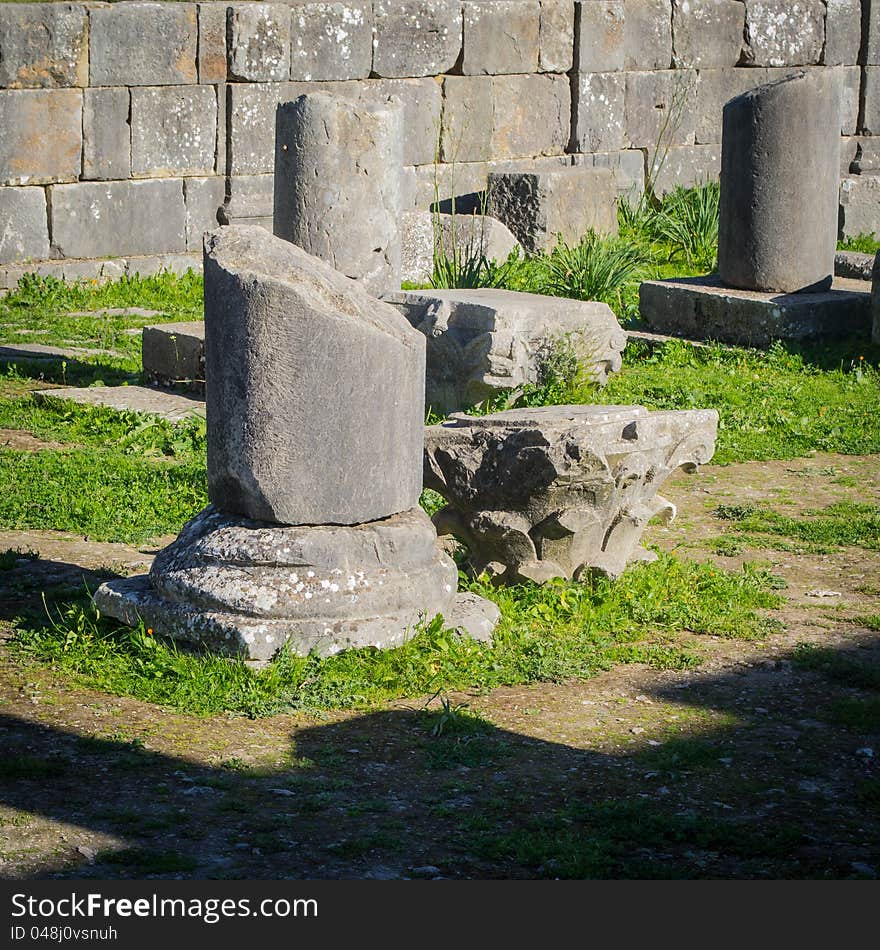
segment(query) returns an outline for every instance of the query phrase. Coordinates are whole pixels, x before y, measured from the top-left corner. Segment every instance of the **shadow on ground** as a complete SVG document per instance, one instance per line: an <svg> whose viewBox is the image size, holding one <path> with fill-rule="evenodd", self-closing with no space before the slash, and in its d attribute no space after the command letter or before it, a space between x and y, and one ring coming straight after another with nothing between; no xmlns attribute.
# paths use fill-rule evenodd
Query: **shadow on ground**
<svg viewBox="0 0 880 950"><path fill-rule="evenodd" d="M574 712L563 726L573 735L589 725L593 738L586 742L551 741L503 729L452 699L431 709L399 708L296 728L296 719L280 738L282 761L259 768L233 757L213 762L154 751L123 731L127 723L103 721L104 734L55 727L9 711L0 717L0 813L5 877L382 878L409 877L521 878L536 877L873 877L880 865L880 786L875 753L880 735L880 641L868 634L846 650L802 650L771 663L665 682L636 698L640 718L596 717L595 703L576 696L596 695L597 680L546 688L571 691ZM204 729L222 734L236 720L201 720ZM540 703L543 690L531 687L527 695Z"/></svg>

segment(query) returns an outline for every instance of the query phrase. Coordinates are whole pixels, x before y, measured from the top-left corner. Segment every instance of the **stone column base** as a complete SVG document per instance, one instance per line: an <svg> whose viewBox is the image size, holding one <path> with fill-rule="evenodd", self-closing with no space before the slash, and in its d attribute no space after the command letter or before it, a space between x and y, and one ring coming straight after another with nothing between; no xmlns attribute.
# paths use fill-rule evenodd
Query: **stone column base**
<svg viewBox="0 0 880 950"><path fill-rule="evenodd" d="M325 657L349 648L398 646L411 637L418 622L443 614L446 625L487 642L501 614L494 604L472 594L457 594L457 567L441 550L431 521L419 507L382 520L358 525L281 526L227 515L210 506L185 525L178 539L158 554L149 574L106 582L94 594L95 605L104 613L134 627L141 621L156 633L222 654L264 664L286 643L298 656L315 652Z"/></svg>

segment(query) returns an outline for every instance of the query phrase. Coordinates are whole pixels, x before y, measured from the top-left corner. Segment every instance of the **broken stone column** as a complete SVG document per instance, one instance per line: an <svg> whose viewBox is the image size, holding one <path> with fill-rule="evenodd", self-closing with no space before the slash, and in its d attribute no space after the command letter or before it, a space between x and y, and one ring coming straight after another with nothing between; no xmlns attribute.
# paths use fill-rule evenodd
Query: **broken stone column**
<svg viewBox="0 0 880 950"><path fill-rule="evenodd" d="M654 556L639 545L643 530L653 516L674 517L675 507L657 492L667 477L679 467L691 471L713 457L719 415L713 410L663 411L651 412L640 406L588 406L574 405L510 410L479 417L455 414L447 422L426 428L424 479L426 487L437 491L448 503L433 518L440 534L454 536L466 544L471 568L478 573L485 571L500 583L541 582L556 577L578 579L593 571L617 577L632 560L654 560Z"/></svg>
<svg viewBox="0 0 880 950"><path fill-rule="evenodd" d="M400 287L402 163L403 134L401 106L395 102L358 104L321 93L310 93L278 106L276 121L273 233L325 261L347 276L360 281L372 294Z"/></svg>
<svg viewBox="0 0 880 950"><path fill-rule="evenodd" d="M749 91L725 104L723 115L721 185L718 262L720 279L729 286L754 291L791 293L800 291L821 292L831 288L837 237L840 135L840 78L838 70L825 69L796 75Z"/></svg>
<svg viewBox="0 0 880 950"><path fill-rule="evenodd" d="M425 340L399 313L320 260L258 227L230 227L207 234L205 245L205 347L209 507L190 521L173 544L157 555L149 575L112 581L97 590L94 601L102 611L132 625L141 619L158 633L252 661L265 662L285 643L300 656L315 650L324 655L359 646L389 647L406 641L419 621L442 613L447 624L488 640L499 614L496 606L473 595L456 595L457 567L440 549L434 527L419 506L423 442Z"/></svg>

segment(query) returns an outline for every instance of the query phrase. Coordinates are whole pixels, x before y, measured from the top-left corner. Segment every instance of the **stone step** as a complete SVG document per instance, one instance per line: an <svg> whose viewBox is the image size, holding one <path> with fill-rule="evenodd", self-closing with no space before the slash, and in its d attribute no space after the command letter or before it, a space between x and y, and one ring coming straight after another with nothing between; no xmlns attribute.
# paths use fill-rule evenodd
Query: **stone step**
<svg viewBox="0 0 880 950"><path fill-rule="evenodd" d="M159 416L173 422L181 421L194 415L205 416L205 402L196 396L173 392L157 387L131 386L102 387L68 387L37 391L33 394L40 400L68 400L90 406L102 406L118 410L127 410Z"/></svg>
<svg viewBox="0 0 880 950"><path fill-rule="evenodd" d="M120 353L111 350L76 347L59 347L39 344L25 343L0 344L0 362L52 363L62 360L78 360L85 356L98 356L121 357Z"/></svg>

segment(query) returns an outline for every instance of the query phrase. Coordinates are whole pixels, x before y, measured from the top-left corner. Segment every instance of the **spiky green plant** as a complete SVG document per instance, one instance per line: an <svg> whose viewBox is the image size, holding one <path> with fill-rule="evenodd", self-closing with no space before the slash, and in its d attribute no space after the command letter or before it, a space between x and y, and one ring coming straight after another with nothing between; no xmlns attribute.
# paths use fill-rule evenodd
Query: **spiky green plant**
<svg viewBox="0 0 880 950"><path fill-rule="evenodd" d="M590 230L576 246L561 241L553 250L546 261L548 293L583 300L599 300L619 310L624 288L638 277L645 260L643 252L635 244L601 236Z"/></svg>
<svg viewBox="0 0 880 950"><path fill-rule="evenodd" d="M710 271L715 268L717 260L720 186L717 182L711 182L690 189L678 188L666 196L659 211L651 223L654 239L671 245L673 253L683 256L689 267Z"/></svg>

